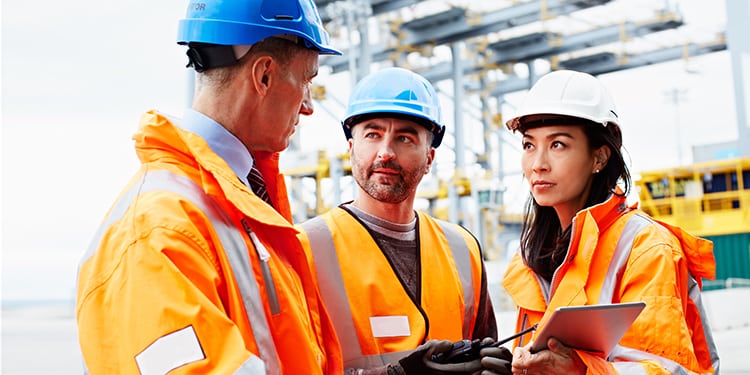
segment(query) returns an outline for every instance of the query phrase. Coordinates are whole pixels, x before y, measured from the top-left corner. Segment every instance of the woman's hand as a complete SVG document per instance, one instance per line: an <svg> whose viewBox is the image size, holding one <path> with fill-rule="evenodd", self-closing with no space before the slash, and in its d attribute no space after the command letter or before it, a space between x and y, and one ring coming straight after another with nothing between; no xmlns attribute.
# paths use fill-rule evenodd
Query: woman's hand
<svg viewBox="0 0 750 375"><path fill-rule="evenodd" d="M585 375L586 371L586 366L578 355L575 350L566 346L554 338L550 338L547 342L548 349L543 350L532 354L530 351L531 344L523 347L517 347L514 352L512 363L512 370L514 375L562 374L560 375L575 374Z"/></svg>

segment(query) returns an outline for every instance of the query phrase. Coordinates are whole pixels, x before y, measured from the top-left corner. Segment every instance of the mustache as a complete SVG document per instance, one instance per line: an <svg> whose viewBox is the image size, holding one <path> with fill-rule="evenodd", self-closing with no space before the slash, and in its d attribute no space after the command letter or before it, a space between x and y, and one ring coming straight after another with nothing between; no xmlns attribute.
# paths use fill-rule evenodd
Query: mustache
<svg viewBox="0 0 750 375"><path fill-rule="evenodd" d="M389 161L383 162L376 162L369 168L371 173L374 169L377 169L382 168L387 169L392 169L397 171L400 172L402 171L402 167L396 162L392 160Z"/></svg>

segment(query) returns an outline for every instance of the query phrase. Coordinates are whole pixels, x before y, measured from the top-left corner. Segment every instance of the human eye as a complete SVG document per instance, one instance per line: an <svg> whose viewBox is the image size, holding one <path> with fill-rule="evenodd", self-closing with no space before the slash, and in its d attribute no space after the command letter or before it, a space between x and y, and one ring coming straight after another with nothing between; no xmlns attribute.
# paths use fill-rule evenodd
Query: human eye
<svg viewBox="0 0 750 375"><path fill-rule="evenodd" d="M532 142L524 141L522 143L522 149L525 150L531 149L533 146Z"/></svg>
<svg viewBox="0 0 750 375"><path fill-rule="evenodd" d="M312 71L305 75L305 81L308 83L306 84L311 84L318 75L318 72L316 71Z"/></svg>
<svg viewBox="0 0 750 375"><path fill-rule="evenodd" d="M363 137L369 139L377 139L379 136L380 135L376 132L372 131L368 131L364 133Z"/></svg>
<svg viewBox="0 0 750 375"><path fill-rule="evenodd" d="M397 138L401 143L408 144L414 143L413 139L411 137L404 135L402 135Z"/></svg>
<svg viewBox="0 0 750 375"><path fill-rule="evenodd" d="M553 141L551 145L551 148L556 149L561 149L565 147L567 145L561 141Z"/></svg>

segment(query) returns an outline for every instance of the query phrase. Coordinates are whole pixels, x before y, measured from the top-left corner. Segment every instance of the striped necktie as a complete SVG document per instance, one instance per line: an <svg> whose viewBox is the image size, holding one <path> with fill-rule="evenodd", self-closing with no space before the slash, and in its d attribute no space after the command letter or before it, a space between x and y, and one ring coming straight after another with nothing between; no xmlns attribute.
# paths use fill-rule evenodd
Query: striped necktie
<svg viewBox="0 0 750 375"><path fill-rule="evenodd" d="M252 167L250 172L247 177L251 190L260 198L270 205L273 206L270 200L266 187L264 180L260 172L257 168L255 162Z"/></svg>

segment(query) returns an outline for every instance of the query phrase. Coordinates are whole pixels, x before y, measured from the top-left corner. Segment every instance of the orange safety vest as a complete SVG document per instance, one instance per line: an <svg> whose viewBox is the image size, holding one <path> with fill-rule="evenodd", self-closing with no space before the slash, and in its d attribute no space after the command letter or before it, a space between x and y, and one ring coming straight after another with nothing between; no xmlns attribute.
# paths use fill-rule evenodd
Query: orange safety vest
<svg viewBox="0 0 750 375"><path fill-rule="evenodd" d="M555 273L547 296L541 287L542 282L517 253L504 274L503 285L518 307L519 311L516 329L520 330L538 322L542 325L557 307L642 301L647 305L608 358L600 358L592 353L576 350L592 374L607 374L626 373L637 368L636 373L658 374L671 373L712 373L718 370L718 356L700 297L700 278L714 278L715 268L711 242L691 236L678 228L657 222L635 207L627 208L624 197L613 195L607 202L579 212L574 219L572 236L566 259ZM516 340L515 345L525 345L530 341L528 336Z"/></svg>
<svg viewBox="0 0 750 375"><path fill-rule="evenodd" d="M301 241L312 257L324 301L333 319L337 335L341 341L345 368L372 368L395 362L429 339L445 339L452 340L471 339L479 304L481 285L482 260L477 242L466 230L456 225L434 219L419 211L417 220L419 252L421 271L421 301L415 303L409 296L390 264L366 228L351 214L339 207L301 224Z"/></svg>
<svg viewBox="0 0 750 375"><path fill-rule="evenodd" d="M255 155L255 159L266 179L271 199L278 212L254 195L234 174L227 164L211 150L202 138L178 128L163 116L150 111L143 116L140 131L135 135L136 147L142 166L110 210L80 264L76 306L79 340L87 372L94 374L135 374L144 373L197 374L216 373L253 374L339 374L343 372L340 349L329 317L323 306L305 254L296 237L297 232L291 224L288 200L276 154Z"/></svg>

